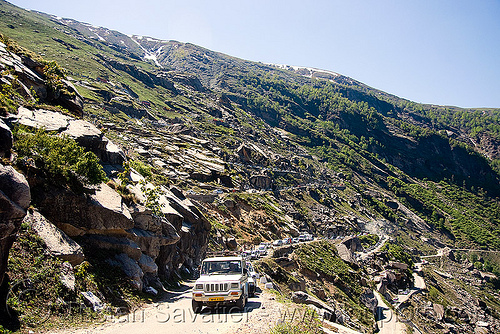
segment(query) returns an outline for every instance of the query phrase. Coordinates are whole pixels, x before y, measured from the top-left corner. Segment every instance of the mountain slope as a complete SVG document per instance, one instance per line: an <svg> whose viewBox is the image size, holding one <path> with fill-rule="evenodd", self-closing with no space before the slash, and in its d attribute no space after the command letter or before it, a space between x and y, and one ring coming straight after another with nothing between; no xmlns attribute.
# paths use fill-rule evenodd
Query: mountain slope
<svg viewBox="0 0 500 334"><path fill-rule="evenodd" d="M0 0L0 33L21 46L67 70L66 77L84 98L82 119L96 127L94 131L122 149L123 158L111 161L102 144L82 146L98 155L110 181L104 189L113 196L124 215L116 226L103 232L88 214L82 222L57 199L63 195L73 203L83 203L81 194L58 188L37 177L30 177L34 206L77 241L88 245L87 250L104 249L106 257L126 249L132 257L147 253L158 266L153 276L165 282L195 269L207 249L223 249L298 235L300 229L328 238L366 232L392 235L394 243L383 257L387 260L394 254L430 255L441 247L500 250L499 126L497 109L476 110L417 104L377 90L344 76L323 71L258 63L235 58L190 44L123 34L71 20L23 10ZM8 121L42 109L54 109L58 113L69 113L60 103L39 95L38 100L17 96L3 82L2 115ZM24 161L41 161L24 153L12 162L28 174L32 169ZM153 215L158 215L170 223L168 232L155 228ZM334 285L328 277L322 277L319 285L329 287L332 296L339 293ZM499 272L500 264L494 258L488 259L489 271ZM280 264L271 263L269 275L282 275ZM155 280L145 277L134 278L139 287ZM314 284L314 275L303 269L308 284ZM7 72L12 69L4 65L3 79L12 80ZM121 243L110 246L109 237L118 238ZM24 64L34 55L19 57ZM285 284L295 280L282 274ZM152 234L156 239L153 247L148 243ZM355 294L346 304L360 300ZM365 279L360 269L359 280Z"/></svg>
<svg viewBox="0 0 500 334"><path fill-rule="evenodd" d="M474 122L484 129L480 132L463 122L459 129L453 121L456 114L477 118L476 112L453 108L419 105L373 89L344 76L328 74L325 79L310 79L311 72L289 67L283 69L276 66L246 61L201 48L195 45L122 34L70 20L22 10L3 2L1 30L36 52L63 65L86 100L85 113L101 125L112 120L120 129L129 126L130 120L141 119L142 132L150 125L157 129L178 124L188 133L212 143L210 150L229 164L222 173L187 171L195 179L208 181L225 177L228 186L252 187L251 176L258 174L251 170L231 167L242 159L266 168L264 176L273 180L269 183L274 190L304 184L342 182L329 179L330 171L350 176L350 187L360 193L375 191L380 198L397 196L401 189L395 190L389 177L399 179L403 187L412 186L416 194L405 192L404 203L425 221L445 231L444 237L453 236L452 240L478 241L476 234L458 226L463 216L422 194L434 181L452 185L462 197L491 196L493 208L499 204L496 198L500 194L499 179L494 160L486 160L479 152L496 150L494 120L499 110L482 110L483 119ZM395 220L401 214L390 210L378 199L365 198L369 202L377 203L372 214ZM489 209L480 214L482 232L495 234L498 228L489 213ZM170 165L167 152L157 157L149 157L149 162L159 159L171 166L172 172L162 174L179 176L179 165ZM110 129L109 136L125 147L128 142L115 130ZM488 137L489 148L469 145L471 140ZM138 150L154 144L130 149L131 158L142 159ZM300 174L280 174L271 171L288 169ZM243 152L248 141L253 155ZM467 213L466 220L478 219ZM448 196L440 192L437 197Z"/></svg>

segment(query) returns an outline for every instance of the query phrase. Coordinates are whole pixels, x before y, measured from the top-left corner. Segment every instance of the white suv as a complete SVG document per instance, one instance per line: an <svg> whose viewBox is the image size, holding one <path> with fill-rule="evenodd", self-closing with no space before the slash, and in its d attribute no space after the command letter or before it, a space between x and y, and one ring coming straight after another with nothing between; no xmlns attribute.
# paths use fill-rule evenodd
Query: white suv
<svg viewBox="0 0 500 334"><path fill-rule="evenodd" d="M239 310L243 310L247 302L249 293L248 280L248 272L245 258L239 256L235 257L218 257L208 258L203 261L201 268L200 277L195 283L192 293L192 308L195 313L200 313L204 305L211 307L226 304L234 304Z"/></svg>

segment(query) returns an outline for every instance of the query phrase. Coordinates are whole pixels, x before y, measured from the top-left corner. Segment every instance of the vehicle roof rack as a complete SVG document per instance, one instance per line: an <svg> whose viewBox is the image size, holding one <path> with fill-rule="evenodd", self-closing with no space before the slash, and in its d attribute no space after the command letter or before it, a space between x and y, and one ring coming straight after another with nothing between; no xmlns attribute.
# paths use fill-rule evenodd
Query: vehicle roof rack
<svg viewBox="0 0 500 334"><path fill-rule="evenodd" d="M207 252L205 257L207 258L212 257L219 257L238 256L242 256L241 252L235 251L224 250L222 251L213 251Z"/></svg>

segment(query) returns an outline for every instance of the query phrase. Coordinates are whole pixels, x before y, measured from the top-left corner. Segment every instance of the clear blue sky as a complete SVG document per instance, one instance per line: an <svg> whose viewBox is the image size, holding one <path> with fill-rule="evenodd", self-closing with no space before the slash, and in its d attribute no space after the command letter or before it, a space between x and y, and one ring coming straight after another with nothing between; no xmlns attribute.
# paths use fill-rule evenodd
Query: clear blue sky
<svg viewBox="0 0 500 334"><path fill-rule="evenodd" d="M37 0L10 0L16 5L109 28L120 32L188 42L244 59L272 63L314 67L334 71L353 78L373 87L417 102L468 107L500 107L500 0L421 0L407 1L365 0L314 0L310 1L288 0L183 0L179 1L163 0Z"/></svg>

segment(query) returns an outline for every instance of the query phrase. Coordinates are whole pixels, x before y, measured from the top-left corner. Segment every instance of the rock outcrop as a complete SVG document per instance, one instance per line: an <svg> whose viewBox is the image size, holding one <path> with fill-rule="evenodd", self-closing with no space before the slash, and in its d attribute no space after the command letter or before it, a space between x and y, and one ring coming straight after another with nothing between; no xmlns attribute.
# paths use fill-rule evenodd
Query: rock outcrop
<svg viewBox="0 0 500 334"><path fill-rule="evenodd" d="M126 160L124 152L118 146L113 143L92 123L56 112L42 109L32 110L23 107L19 107L17 115L13 115L13 123L18 123L33 128L43 128L48 131L54 131L73 138L79 145L92 152L105 164L120 165Z"/></svg>
<svg viewBox="0 0 500 334"><path fill-rule="evenodd" d="M34 200L42 214L71 237L96 233L108 235L125 235L127 230L134 227L134 222L128 209L117 192L105 184L101 184L94 194L86 195L77 194L70 190L66 189L62 189L52 188L47 191L38 190L34 195Z"/></svg>
<svg viewBox="0 0 500 334"><path fill-rule="evenodd" d="M360 301L369 309L373 312L375 313L378 305L378 301L373 291L373 290L366 288L360 296Z"/></svg>
<svg viewBox="0 0 500 334"><path fill-rule="evenodd" d="M297 291L292 294L292 301L296 303L301 304L311 305L315 307L319 315L324 319L331 321L337 321L336 312L335 308L330 306L318 299L302 291Z"/></svg>
<svg viewBox="0 0 500 334"><path fill-rule="evenodd" d="M345 244L341 243L339 244L337 244L336 247L339 257L344 261L352 264L357 265L357 262L355 257L353 253L350 249L347 248Z"/></svg>
<svg viewBox="0 0 500 334"><path fill-rule="evenodd" d="M18 172L11 166L5 166L0 163L0 286L2 286L7 267L8 255L11 247L16 238L16 234L20 227L22 220L26 214L26 210L30 204L31 198L30 188L27 181L23 175ZM5 304L0 299L0 303Z"/></svg>
<svg viewBox="0 0 500 334"><path fill-rule="evenodd" d="M42 214L62 230L60 234L79 239L78 240L85 250L107 250L120 254L110 259L110 263L121 267L126 275L131 278L132 285L137 288L146 288L149 281L155 281L154 277L170 278L182 268L190 273L199 264L206 250L208 234L211 227L208 221L194 204L177 189L170 190L163 187L158 187L161 215L155 214L153 210L140 204L126 205L120 195L106 184L101 184L92 194L77 194L67 189L35 187L34 201ZM154 186L148 183L144 189L138 183L129 187L140 202L147 203L147 198L143 190ZM136 182L145 180L139 175L134 173Z"/></svg>
<svg viewBox="0 0 500 334"><path fill-rule="evenodd" d="M28 213L23 222L29 223L40 238L42 238L51 254L71 263L74 266L80 264L85 260L85 256L82 247L73 240L65 233L54 225L44 217L36 210L33 210Z"/></svg>
<svg viewBox="0 0 500 334"><path fill-rule="evenodd" d="M270 177L266 175L255 175L251 177L250 177L249 181L252 186L257 189L262 189L266 190L271 189L271 188L273 184L273 179Z"/></svg>
<svg viewBox="0 0 500 334"><path fill-rule="evenodd" d="M251 162L256 163L258 162L261 163L268 159L267 158L266 154L259 148L255 145L247 143L242 143L236 150L235 152L239 159L247 163Z"/></svg>
<svg viewBox="0 0 500 334"><path fill-rule="evenodd" d="M47 82L45 75L45 69L46 65L25 55L20 56L7 50L7 46L0 42L0 70L8 69L13 71L12 82L19 85L18 93L27 98L33 100L34 97L31 94L30 88L36 93L37 97L48 102L53 102L62 105L75 115L80 117L83 116L83 98L69 81L64 78L60 78L60 83L57 85L52 85Z"/></svg>
<svg viewBox="0 0 500 334"><path fill-rule="evenodd" d="M171 221L180 236L179 242L174 245L166 246L162 246L157 262L159 266L159 274L165 277L169 277L176 272L176 268L184 266L191 273L200 264L208 246L208 237L211 227L209 221L192 201L182 195L180 198L176 196L169 190L162 188L163 194L161 201L167 201L165 207L169 207L182 216L182 220L176 219Z"/></svg>

